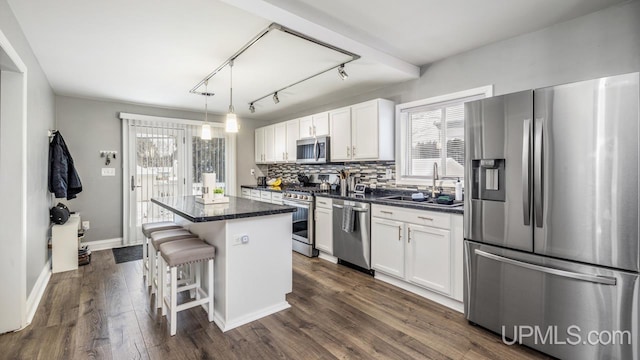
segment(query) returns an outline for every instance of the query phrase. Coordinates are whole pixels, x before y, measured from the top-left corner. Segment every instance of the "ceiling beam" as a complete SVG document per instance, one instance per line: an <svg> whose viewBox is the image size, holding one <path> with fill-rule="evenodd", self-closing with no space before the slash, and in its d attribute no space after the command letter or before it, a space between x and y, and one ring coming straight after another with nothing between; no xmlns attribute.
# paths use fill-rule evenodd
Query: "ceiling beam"
<svg viewBox="0 0 640 360"><path fill-rule="evenodd" d="M414 65L354 40L344 35L324 27L268 2L263 0L220 0L223 2L258 16L296 30L309 36L338 47L360 55L362 60L374 62L384 65L410 78L419 78L420 74L420 68Z"/></svg>

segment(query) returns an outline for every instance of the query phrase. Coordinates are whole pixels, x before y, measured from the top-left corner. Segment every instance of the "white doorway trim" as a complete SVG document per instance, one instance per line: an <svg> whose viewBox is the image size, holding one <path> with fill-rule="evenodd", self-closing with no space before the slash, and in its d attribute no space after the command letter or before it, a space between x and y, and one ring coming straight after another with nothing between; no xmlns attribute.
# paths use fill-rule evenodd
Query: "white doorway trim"
<svg viewBox="0 0 640 360"><path fill-rule="evenodd" d="M0 277L3 290L0 295L0 333L21 329L27 325L27 254L26 247L27 210L26 206L27 154L27 67L2 31L0 31L0 184L0 196L7 204L11 204L10 209L4 211L0 217L0 228L4 229L0 242Z"/></svg>

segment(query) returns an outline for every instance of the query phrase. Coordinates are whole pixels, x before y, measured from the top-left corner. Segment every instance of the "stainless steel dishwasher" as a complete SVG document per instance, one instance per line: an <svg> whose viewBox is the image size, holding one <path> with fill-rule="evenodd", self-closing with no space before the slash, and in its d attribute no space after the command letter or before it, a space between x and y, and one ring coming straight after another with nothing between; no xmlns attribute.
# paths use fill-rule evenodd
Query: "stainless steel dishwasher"
<svg viewBox="0 0 640 360"><path fill-rule="evenodd" d="M370 224L370 204L366 203L333 199L333 255L339 259L364 269L370 272L371 268L371 247ZM350 211L352 218L345 216L345 211Z"/></svg>

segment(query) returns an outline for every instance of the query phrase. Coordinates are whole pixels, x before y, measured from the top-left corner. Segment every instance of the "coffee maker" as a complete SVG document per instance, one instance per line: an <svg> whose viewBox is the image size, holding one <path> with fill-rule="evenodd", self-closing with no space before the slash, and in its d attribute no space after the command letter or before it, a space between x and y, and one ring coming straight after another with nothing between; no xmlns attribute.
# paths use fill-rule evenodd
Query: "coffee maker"
<svg viewBox="0 0 640 360"><path fill-rule="evenodd" d="M257 186L267 186L267 180L266 176L261 176L257 177Z"/></svg>

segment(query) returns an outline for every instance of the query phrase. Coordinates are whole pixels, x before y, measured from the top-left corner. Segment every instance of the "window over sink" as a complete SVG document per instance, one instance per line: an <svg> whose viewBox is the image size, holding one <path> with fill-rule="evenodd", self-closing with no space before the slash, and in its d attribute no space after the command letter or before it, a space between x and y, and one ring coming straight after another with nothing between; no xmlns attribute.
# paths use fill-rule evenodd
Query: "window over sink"
<svg viewBox="0 0 640 360"><path fill-rule="evenodd" d="M402 104L396 106L396 141L398 145L396 149L396 171L398 184L413 185L432 185L434 163L438 165L438 178L464 178L464 103L470 101L492 96L493 90L491 85L464 91Z"/></svg>

